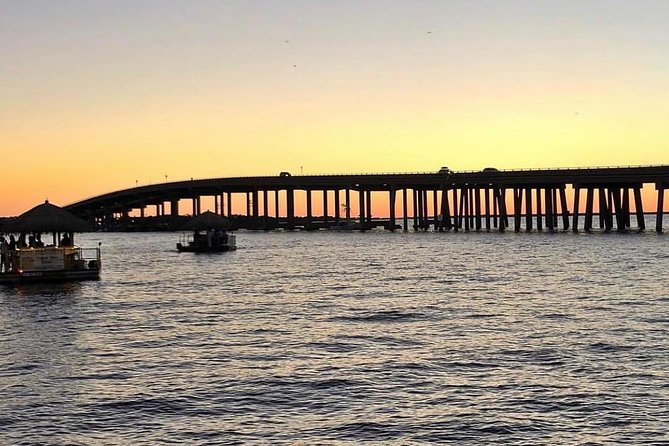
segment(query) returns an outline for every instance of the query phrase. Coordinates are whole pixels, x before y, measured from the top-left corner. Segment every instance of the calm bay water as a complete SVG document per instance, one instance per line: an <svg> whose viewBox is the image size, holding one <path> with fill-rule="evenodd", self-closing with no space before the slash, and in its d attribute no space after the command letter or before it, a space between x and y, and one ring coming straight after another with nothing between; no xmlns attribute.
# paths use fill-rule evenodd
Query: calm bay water
<svg viewBox="0 0 669 446"><path fill-rule="evenodd" d="M309 444L533 444L669 444L669 236L653 234L481 234L324 233L239 233L237 252L209 255L175 252L176 233L79 235L79 245L103 244L103 280L72 284L0 287L0 445Z"/></svg>

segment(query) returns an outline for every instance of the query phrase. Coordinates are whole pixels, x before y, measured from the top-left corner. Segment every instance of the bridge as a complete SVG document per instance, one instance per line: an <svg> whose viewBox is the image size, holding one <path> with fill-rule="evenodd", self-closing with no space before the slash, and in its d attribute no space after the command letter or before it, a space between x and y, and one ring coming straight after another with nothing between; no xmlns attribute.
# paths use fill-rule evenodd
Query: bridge
<svg viewBox="0 0 669 446"><path fill-rule="evenodd" d="M104 229L178 229L187 217L179 213L180 201L191 201L191 215L201 214L203 198L212 197L216 213L229 217L234 228L265 230L280 228L290 229L351 228L368 229L380 225L390 230L403 229L446 231L494 230L503 231L511 228L516 231L593 230L597 216L599 228L608 231L646 230L642 188L654 188L655 230L662 233L665 189L669 188L669 165L653 166L506 170L487 168L480 171L453 172L445 168L433 173L350 174L344 175L291 175L285 172L277 176L264 176L199 179L141 186L109 193L70 204L66 209ZM372 216L372 192L376 198L381 192L387 207L387 218L380 220ZM296 191L304 191L305 216L297 216L295 211ZM245 205L245 212L233 215L233 201L241 198ZM313 215L314 200L319 200L323 215ZM155 205L155 216L148 217L145 210ZM352 209L352 194L357 194L357 209Z"/></svg>

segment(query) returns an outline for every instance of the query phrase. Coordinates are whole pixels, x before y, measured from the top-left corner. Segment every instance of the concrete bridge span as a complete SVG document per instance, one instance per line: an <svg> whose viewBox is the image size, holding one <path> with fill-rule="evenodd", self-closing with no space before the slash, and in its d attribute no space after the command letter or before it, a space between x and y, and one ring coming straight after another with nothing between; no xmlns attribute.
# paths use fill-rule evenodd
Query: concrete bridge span
<svg viewBox="0 0 669 446"><path fill-rule="evenodd" d="M80 217L94 221L102 228L129 229L138 222L149 221L144 210L155 205L155 217L151 219L173 229L185 218L179 211L180 201L192 201L191 214L199 214L202 210L202 198L213 197L214 212L231 217L234 227L251 229L296 228L316 229L334 226L348 228L354 223L364 230L380 223L372 215L372 193L383 193L387 204L387 217L381 223L389 229L404 229L448 231L471 230L578 230L581 222L585 231L593 229L596 215L603 230L645 229L645 208L654 209L656 216L656 230L662 232L664 208L664 192L669 186L669 166L655 166L554 169L500 170L489 168L479 171L454 172L446 169L432 173L406 173L327 175L288 175L199 179L142 186L116 191L70 204L66 208ZM303 215L297 217L295 209L296 191L304 191ZM654 204L643 203L642 187L655 189ZM238 204L241 197L246 212L233 213L233 201ZM320 204L322 215L313 215L314 200ZM351 209L354 201L358 209Z"/></svg>

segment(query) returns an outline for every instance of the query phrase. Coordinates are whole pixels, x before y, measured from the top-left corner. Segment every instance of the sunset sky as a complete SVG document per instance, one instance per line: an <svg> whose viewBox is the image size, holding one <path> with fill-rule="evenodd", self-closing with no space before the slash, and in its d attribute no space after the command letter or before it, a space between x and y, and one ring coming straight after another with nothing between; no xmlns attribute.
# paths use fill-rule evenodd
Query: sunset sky
<svg viewBox="0 0 669 446"><path fill-rule="evenodd" d="M61 206L94 195L143 184L191 178L301 173L421 172L438 170L441 165L460 170L494 166L499 168L669 164L669 1L602 1L503 1L243 0L190 1L0 0L0 215L16 215L46 199Z"/></svg>

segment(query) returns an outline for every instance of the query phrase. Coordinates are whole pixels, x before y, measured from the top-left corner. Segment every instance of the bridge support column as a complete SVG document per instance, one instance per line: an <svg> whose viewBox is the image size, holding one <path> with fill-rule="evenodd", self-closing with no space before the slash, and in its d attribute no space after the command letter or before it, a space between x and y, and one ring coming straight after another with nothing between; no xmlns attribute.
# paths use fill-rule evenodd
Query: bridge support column
<svg viewBox="0 0 669 446"><path fill-rule="evenodd" d="M458 232L460 228L460 221L458 203L458 197L457 188L454 187L452 190L453 212L453 228L454 232Z"/></svg>
<svg viewBox="0 0 669 446"><path fill-rule="evenodd" d="M434 232L437 232L439 229L439 222L438 201L438 192L436 189L432 191L433 193L433 220Z"/></svg>
<svg viewBox="0 0 669 446"><path fill-rule="evenodd" d="M268 195L268 190L264 188L263 193L263 229L268 231L269 227L269 216Z"/></svg>
<svg viewBox="0 0 669 446"><path fill-rule="evenodd" d="M626 229L631 228L630 205L629 187L624 187L621 192L622 192L622 210L624 217L624 225Z"/></svg>
<svg viewBox="0 0 669 446"><path fill-rule="evenodd" d="M607 215L607 207L606 192L605 188L601 187L599 189L599 225L600 229L604 229L606 225Z"/></svg>
<svg viewBox="0 0 669 446"><path fill-rule="evenodd" d="M278 189L274 191L274 195L275 199L274 200L275 213L276 223L278 227L280 220L280 198L279 191Z"/></svg>
<svg viewBox="0 0 669 446"><path fill-rule="evenodd" d="M490 190L487 186L484 189L484 196L485 204L484 202L485 224L485 229L489 232L491 228L490 223L491 223L490 218Z"/></svg>
<svg viewBox="0 0 669 446"><path fill-rule="evenodd" d="M504 232L509 225L508 220L508 215L506 201L506 188L500 188L498 192L499 221L499 231Z"/></svg>
<svg viewBox="0 0 669 446"><path fill-rule="evenodd" d="M363 190L358 190L359 196L359 219L361 224L361 228L366 229L365 224L365 218L366 214L365 205L365 194Z"/></svg>
<svg viewBox="0 0 669 446"><path fill-rule="evenodd" d="M463 190L462 198L461 202L463 209L462 213L464 217L464 227L465 231L469 231L471 226L470 224L471 210L471 205L470 207L471 200L471 196L470 189L468 188Z"/></svg>
<svg viewBox="0 0 669 446"><path fill-rule="evenodd" d="M526 232L532 231L533 227L533 220L532 222L533 217L532 194L532 189L526 186L525 191L525 220L526 229L525 227ZM522 189L521 192L522 194Z"/></svg>
<svg viewBox="0 0 669 446"><path fill-rule="evenodd" d="M641 231L645 230L645 221L643 207L641 192L641 187L634 187L634 194L635 206L637 225L639 230Z"/></svg>
<svg viewBox="0 0 669 446"><path fill-rule="evenodd" d="M350 193L350 189L346 187L345 194L345 216L347 224L350 224L351 218L351 212Z"/></svg>
<svg viewBox="0 0 669 446"><path fill-rule="evenodd" d="M626 230L626 217L623 208L621 198L621 189L616 187L611 190L612 195L613 199L613 204L615 211L616 224L618 232L622 232Z"/></svg>
<svg viewBox="0 0 669 446"><path fill-rule="evenodd" d="M498 219L499 209L498 204L497 187L492 190L493 212L493 226L494 228L498 228Z"/></svg>
<svg viewBox="0 0 669 446"><path fill-rule="evenodd" d="M418 231L421 229L422 221L421 216L422 218L422 195L420 190L413 190L413 211L414 209L413 225L414 231Z"/></svg>
<svg viewBox="0 0 669 446"><path fill-rule="evenodd" d="M521 228L522 211L521 210L522 200L522 196L521 189L514 187L512 190L513 195L514 213L514 231L519 232Z"/></svg>
<svg viewBox="0 0 669 446"><path fill-rule="evenodd" d="M606 217L607 217L605 222L607 231L609 231L613 229L614 224L613 219L614 221L614 210L615 210L614 206L613 193L611 188L608 188L607 193L607 213Z"/></svg>
<svg viewBox="0 0 669 446"><path fill-rule="evenodd" d="M569 212L566 195L566 186L562 185L559 190L560 198L560 205L562 217L563 225L563 230L569 230Z"/></svg>
<svg viewBox="0 0 669 446"><path fill-rule="evenodd" d="M335 207L334 216L335 222L338 223L340 222L340 190L335 188L334 193L334 209Z"/></svg>
<svg viewBox="0 0 669 446"><path fill-rule="evenodd" d="M232 207L232 194L231 192L227 192L227 217L230 218L231 218L233 214Z"/></svg>
<svg viewBox="0 0 669 446"><path fill-rule="evenodd" d="M312 226L312 192L309 188L306 191L306 213L307 213L306 217L307 229L313 229Z"/></svg>
<svg viewBox="0 0 669 446"><path fill-rule="evenodd" d="M573 211L572 228L573 232L578 232L579 218L579 207L580 193L580 189L577 185L574 189L574 204Z"/></svg>
<svg viewBox="0 0 669 446"><path fill-rule="evenodd" d="M366 193L366 216L367 216L366 220L369 227L370 229L372 225L372 197L371 190L367 190Z"/></svg>
<svg viewBox="0 0 669 446"><path fill-rule="evenodd" d="M294 189L291 188L286 190L287 212L287 230L294 230L295 228L294 200Z"/></svg>
<svg viewBox="0 0 669 446"><path fill-rule="evenodd" d="M408 197L408 193L406 188L405 187L402 191L403 199L403 231L406 232L408 231L408 201L407 203Z"/></svg>
<svg viewBox="0 0 669 446"><path fill-rule="evenodd" d="M414 189L412 191L413 201L412 199L413 209L413 230L416 231L418 230L418 191Z"/></svg>
<svg viewBox="0 0 669 446"><path fill-rule="evenodd" d="M554 210L553 201L553 194L551 188L545 188L545 199L546 215L545 213L546 219L546 226L549 231L554 231L554 227L553 208Z"/></svg>
<svg viewBox="0 0 669 446"><path fill-rule="evenodd" d="M440 231L446 230L450 230L452 228L450 207L449 203L448 194L448 190L446 186L442 186L441 205L441 215L442 215L440 227Z"/></svg>
<svg viewBox="0 0 669 446"><path fill-rule="evenodd" d="M660 184L658 191L658 198L656 216L656 232L661 233L663 229L663 216L664 210L663 212L664 204L664 186Z"/></svg>
<svg viewBox="0 0 669 446"><path fill-rule="evenodd" d="M179 200L177 199L172 199L170 203L170 213L172 217L178 217L179 215Z"/></svg>
<svg viewBox="0 0 669 446"><path fill-rule="evenodd" d="M476 231L480 231L482 228L482 223L481 202L481 198L480 193L481 191L478 187L473 189L474 197L474 202L475 224Z"/></svg>
<svg viewBox="0 0 669 446"><path fill-rule="evenodd" d="M588 187L586 194L586 205L584 227L584 231L590 231L592 228L593 213L594 191L594 187Z"/></svg>
<svg viewBox="0 0 669 446"><path fill-rule="evenodd" d="M253 190L252 193L252 203L253 219L252 226L254 230L260 229L259 228L259 191L257 190Z"/></svg>
<svg viewBox="0 0 669 446"><path fill-rule="evenodd" d="M537 231L542 232L543 230L543 221L544 215L542 207L542 189L538 187L535 191L536 195L536 199L537 215L536 217Z"/></svg>
<svg viewBox="0 0 669 446"><path fill-rule="evenodd" d="M389 230L393 232L395 231L395 219L396 221L395 212L396 192L394 188L389 189L389 211L390 225Z"/></svg>
<svg viewBox="0 0 669 446"><path fill-rule="evenodd" d="M504 224L505 229L510 227L509 220L509 216L506 197L507 199L507 189L503 187L501 190L501 194L503 207L503 215L502 219Z"/></svg>
<svg viewBox="0 0 669 446"><path fill-rule="evenodd" d="M329 213L328 204L328 193L327 189L323 189L323 224L325 228L329 228L328 222L329 218L328 213Z"/></svg>
<svg viewBox="0 0 669 446"><path fill-rule="evenodd" d="M552 208L553 222L553 228L556 229L558 228L558 200L557 189L558 188L554 187L551 189L552 197L552 202L553 210Z"/></svg>
<svg viewBox="0 0 669 446"><path fill-rule="evenodd" d="M475 189L473 187L469 187L468 190L468 205L469 225L470 229L474 229L475 227L475 204L474 193Z"/></svg>

